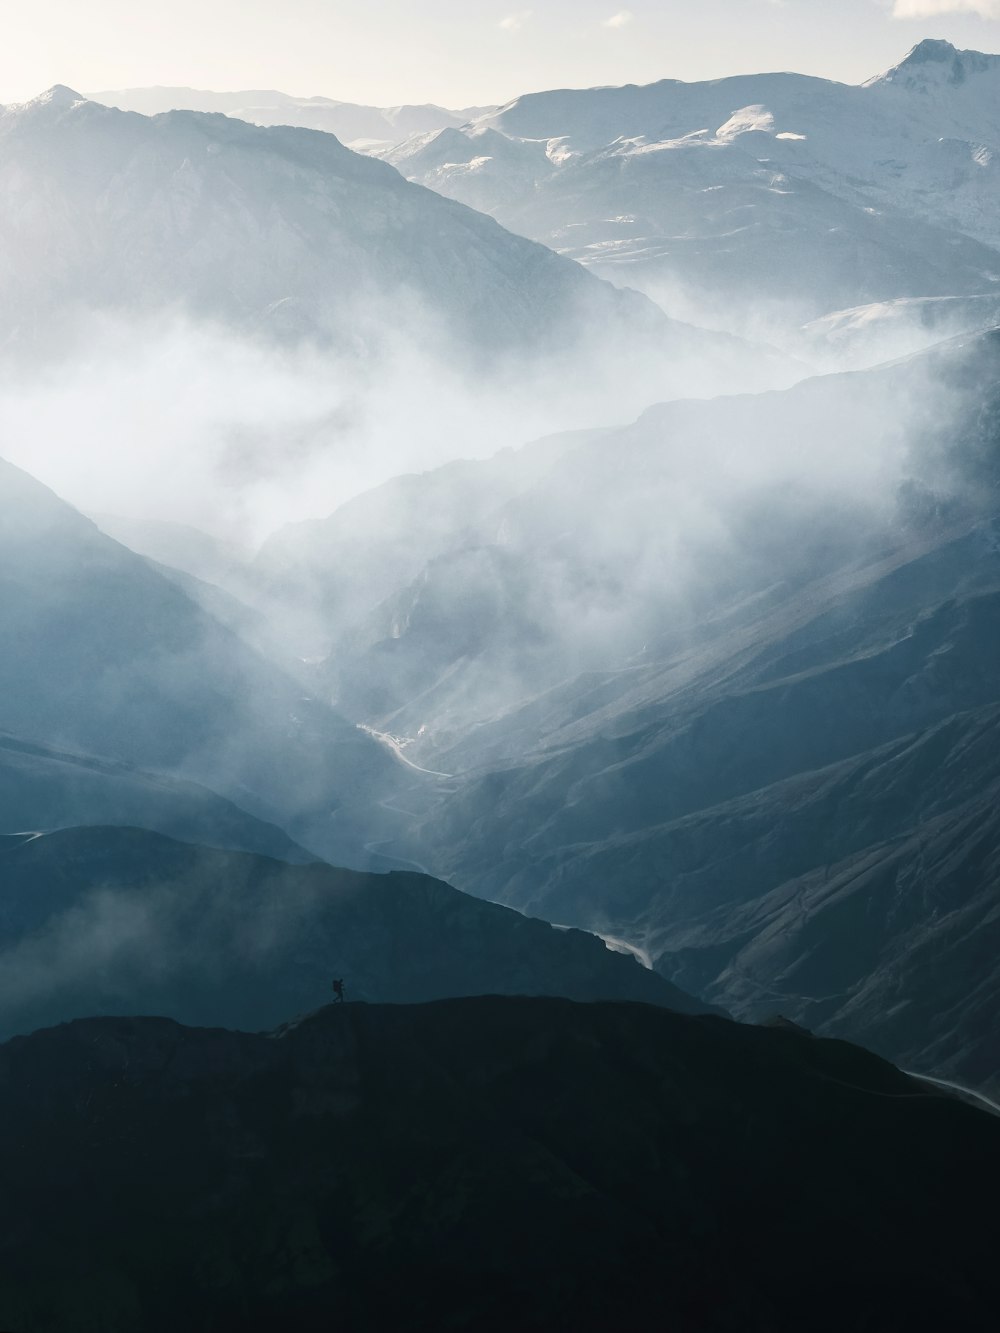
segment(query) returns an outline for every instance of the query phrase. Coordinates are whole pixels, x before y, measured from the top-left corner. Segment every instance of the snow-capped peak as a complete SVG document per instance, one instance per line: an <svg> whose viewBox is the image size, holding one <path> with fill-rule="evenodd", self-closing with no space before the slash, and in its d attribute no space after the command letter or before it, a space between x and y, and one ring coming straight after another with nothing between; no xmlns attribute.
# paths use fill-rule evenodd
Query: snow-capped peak
<svg viewBox="0 0 1000 1333"><path fill-rule="evenodd" d="M69 87L62 85L55 85L36 97L25 102L0 107L0 122L7 130L17 124L49 119L55 116L59 116L75 107L86 103L88 99Z"/></svg>
<svg viewBox="0 0 1000 1333"><path fill-rule="evenodd" d="M58 110L67 109L79 103L87 100L82 94L64 85L56 84L29 102L25 103L25 107L51 107Z"/></svg>
<svg viewBox="0 0 1000 1333"><path fill-rule="evenodd" d="M869 81L869 87L890 85L920 92L945 87L962 87L971 77L1000 70L1000 57L970 50L960 50L944 39L925 39L915 46L900 64Z"/></svg>
<svg viewBox="0 0 1000 1333"><path fill-rule="evenodd" d="M0 107L0 132L7 134L20 125L53 123L76 107L86 105L89 100L68 86L56 85L36 97L25 102Z"/></svg>
<svg viewBox="0 0 1000 1333"><path fill-rule="evenodd" d="M928 38L915 45L901 63L900 68L907 66L913 66L922 64L945 63L951 62L959 53L952 43L944 39L935 39Z"/></svg>

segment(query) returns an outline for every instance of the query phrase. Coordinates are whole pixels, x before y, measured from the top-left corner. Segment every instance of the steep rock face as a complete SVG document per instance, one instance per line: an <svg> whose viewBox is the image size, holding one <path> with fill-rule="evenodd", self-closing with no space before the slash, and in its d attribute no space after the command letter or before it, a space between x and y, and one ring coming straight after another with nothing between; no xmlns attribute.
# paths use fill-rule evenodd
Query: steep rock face
<svg viewBox="0 0 1000 1333"><path fill-rule="evenodd" d="M821 1032L849 1036L913 1068L966 1080L980 1086L1000 1087L1000 1052L996 1044L997 982L994 945L997 872L998 707L993 705L835 764L665 822L597 838L553 854L516 885L535 909L571 918L581 906L652 953L664 975L744 1016L760 1017L780 1011ZM544 885L541 898L531 899L532 885Z"/></svg>
<svg viewBox="0 0 1000 1333"><path fill-rule="evenodd" d="M190 1023L261 1029L314 1007L329 996L332 977L341 977L350 999L408 1002L482 993L564 995L577 999L638 999L696 1013L708 1009L626 955L612 952L590 934L562 930L462 894L425 875L400 873L374 875L193 846L138 829L86 828L0 839L0 967L4 1034L94 1013L159 1013Z"/></svg>
<svg viewBox="0 0 1000 1333"><path fill-rule="evenodd" d="M997 886L1000 881L1000 830L997 817L1000 777L995 777L980 795L956 804L838 862L787 882L732 914L726 934L740 938L725 966L707 990L743 1009L780 1008L828 1033L848 1033L871 1048L889 1053L910 1068L932 1071L1000 1090L1000 1053L996 1017L1000 1003L1000 974L997 967ZM987 739L995 754L1000 735L995 714ZM694 956L699 953L698 931L691 931Z"/></svg>
<svg viewBox="0 0 1000 1333"><path fill-rule="evenodd" d="M580 1006L561 1001L478 999L414 1007L337 1006L270 1037L185 1029L163 1020L87 1020L10 1042L0 1050L0 1160L7 1201L0 1258L0 1320L10 1329L155 1333L182 1325L196 1330L347 1327L351 1329L605 1329L625 1321L684 1330L788 1330L862 1328L899 1330L936 1321L964 1331L990 1319L998 1294L988 1209L1000 1177L1000 1131L996 1119L913 1081L858 1049L784 1029L754 1029L632 1005Z"/></svg>

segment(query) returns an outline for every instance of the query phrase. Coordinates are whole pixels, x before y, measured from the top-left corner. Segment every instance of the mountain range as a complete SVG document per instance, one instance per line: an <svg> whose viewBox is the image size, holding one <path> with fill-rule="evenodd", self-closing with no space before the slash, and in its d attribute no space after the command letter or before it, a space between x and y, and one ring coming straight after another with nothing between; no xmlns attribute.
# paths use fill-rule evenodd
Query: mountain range
<svg viewBox="0 0 1000 1333"><path fill-rule="evenodd" d="M156 87L95 92L89 95L90 100L109 106L150 116L174 110L221 113L259 125L290 125L331 133L347 145L393 145L401 137L459 126L496 108L474 107L453 111L431 104L380 108L337 101L324 97L296 97L273 90L248 90L223 93L179 87Z"/></svg>
<svg viewBox="0 0 1000 1333"><path fill-rule="evenodd" d="M175 305L195 315L239 323L276 320L279 332L313 330L343 339L374 334L377 320L364 321L366 304L393 301L397 326L405 323L408 302L431 332L440 320L445 334L500 348L530 328L544 339L580 301L605 302L604 313L642 307L638 299L620 299L544 249L507 234L488 219L406 184L389 167L345 149L333 135L289 127L262 128L225 116L182 111L153 118L102 106L59 86L33 101L0 113L0 179L5 185L0 227L10 260L3 275L7 329L25 336L36 322L77 307L137 313Z"/></svg>
<svg viewBox="0 0 1000 1333"><path fill-rule="evenodd" d="M990 1209L1000 1170L1000 327L1000 59L930 40L860 87L789 74L535 93L498 108L364 107L273 93L140 89L89 100L63 86L0 113L0 425L12 463L0 460L0 824L0 1328L22 1333L365 1329L592 1330L652 1324L698 1333L989 1328L998 1300ZM147 481L132 505L123 473Z"/></svg>
<svg viewBox="0 0 1000 1333"><path fill-rule="evenodd" d="M254 559L175 527L102 518L142 559L12 467L3 468L4 616L19 649L3 663L3 770L11 787L30 781L10 808L7 832L124 823L207 847L303 862L316 855L358 868L424 867L468 892L624 942L664 978L744 1018L779 1010L809 1026L861 1040L910 1065L989 1084L997 1066L987 1025L995 973L978 947L991 917L990 803L995 689L992 599L996 594L996 337L984 334L868 371L818 377L779 392L664 402L629 426L584 430L388 482L317 521L276 532ZM121 216L128 228L158 194L167 153L194 142L231 145L240 165L206 168L220 226L252 183L249 162L296 164L282 198L309 199L301 183L324 155L338 166L338 209L361 181L371 200L394 197L499 239L533 300L550 300L523 272L522 252L614 308L615 291L581 272L313 131L266 129L196 112L137 117L60 92L5 115L3 143L11 155L34 153L29 195L45 172L65 192L71 151L112 153L131 190ZM468 132L563 143L566 169L636 117L662 137L744 88L727 80L718 87L675 85L522 98ZM993 63L923 44L895 71L861 90L837 87L831 113L920 96L952 131L965 115L989 131ZM819 104L817 81L775 75L785 124ZM170 282L195 303L206 296L204 257L185 253ZM953 930L953 964L929 985L920 950ZM865 954L847 950L843 931L858 911L874 913ZM515 327L526 322L507 292L489 286ZM981 826L983 856L952 850ZM831 315L816 337L832 338L853 319ZM655 310L636 297L644 331L657 329ZM441 285L418 251L410 252L428 286ZM228 303L244 294L231 275L219 285ZM966 309L992 297L949 295ZM932 868L911 895L916 863ZM214 225L189 216L202 238ZM323 242L344 249L336 228Z"/></svg>
<svg viewBox="0 0 1000 1333"><path fill-rule="evenodd" d="M755 329L798 346L797 325L843 309L904 299L998 294L1000 236L994 207L1000 131L1000 59L928 39L914 48L900 65L858 87L794 74L760 74L687 84L672 79L641 87L564 90L525 95L463 127L448 127L412 137L384 153L406 176L498 217L504 225L585 263L594 272L647 292L674 314L742 332ZM960 320L952 332L975 326Z"/></svg>
<svg viewBox="0 0 1000 1333"><path fill-rule="evenodd" d="M177 111L151 117L99 105L59 85L29 103L0 109L0 294L5 305L0 337L9 356L45 363L85 351L110 321L124 321L136 338L153 343L169 322L183 319L284 348L318 347L329 374L343 361L359 382L375 381L387 357L403 350L481 378L494 375L537 380L587 366L611 386L621 380L635 396L642 375L671 393L702 378L705 393L731 383L790 382L796 371L779 355L669 319L647 298L602 282L551 250L506 231L490 218L406 181L390 165L351 151L329 133L283 125L262 127L220 114Z"/></svg>

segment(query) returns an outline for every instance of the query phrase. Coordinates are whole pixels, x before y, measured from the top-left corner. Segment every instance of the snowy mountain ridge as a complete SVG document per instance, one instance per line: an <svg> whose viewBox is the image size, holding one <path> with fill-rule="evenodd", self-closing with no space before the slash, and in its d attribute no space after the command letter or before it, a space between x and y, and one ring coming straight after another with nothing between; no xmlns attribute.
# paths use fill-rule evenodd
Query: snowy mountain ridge
<svg viewBox="0 0 1000 1333"><path fill-rule="evenodd" d="M857 87L791 73L758 74L698 83L664 80L650 85L529 93L457 130L417 136L382 154L409 178L492 214L507 227L545 243L617 282L637 287L677 316L744 330L761 307L781 307L777 317L787 325L877 301L995 294L1000 283L1000 219L996 207L1000 178L1000 58L930 40L918 44L900 64Z"/></svg>

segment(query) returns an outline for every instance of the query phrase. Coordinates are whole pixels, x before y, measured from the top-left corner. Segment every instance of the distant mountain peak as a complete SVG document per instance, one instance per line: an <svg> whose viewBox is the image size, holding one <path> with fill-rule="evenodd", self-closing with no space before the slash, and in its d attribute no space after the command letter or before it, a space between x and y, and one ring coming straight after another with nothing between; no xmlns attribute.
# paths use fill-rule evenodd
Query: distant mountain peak
<svg viewBox="0 0 1000 1333"><path fill-rule="evenodd" d="M914 46L901 64L900 68L909 65L946 62L952 59L959 54L957 48L947 40L927 38Z"/></svg>
<svg viewBox="0 0 1000 1333"><path fill-rule="evenodd" d="M0 118L9 125L20 123L31 123L56 118L78 106L87 103L88 99L68 86L57 84L35 97L24 102L0 107Z"/></svg>
<svg viewBox="0 0 1000 1333"><path fill-rule="evenodd" d="M870 81L868 86L893 85L924 91L933 86L948 85L954 87L962 86L969 77L1000 68L1000 57L971 50L960 50L947 40L927 38L914 46L901 63Z"/></svg>
<svg viewBox="0 0 1000 1333"><path fill-rule="evenodd" d="M87 100L82 94L65 85L58 84L51 87L26 105L51 106L58 109L66 109L80 102Z"/></svg>

